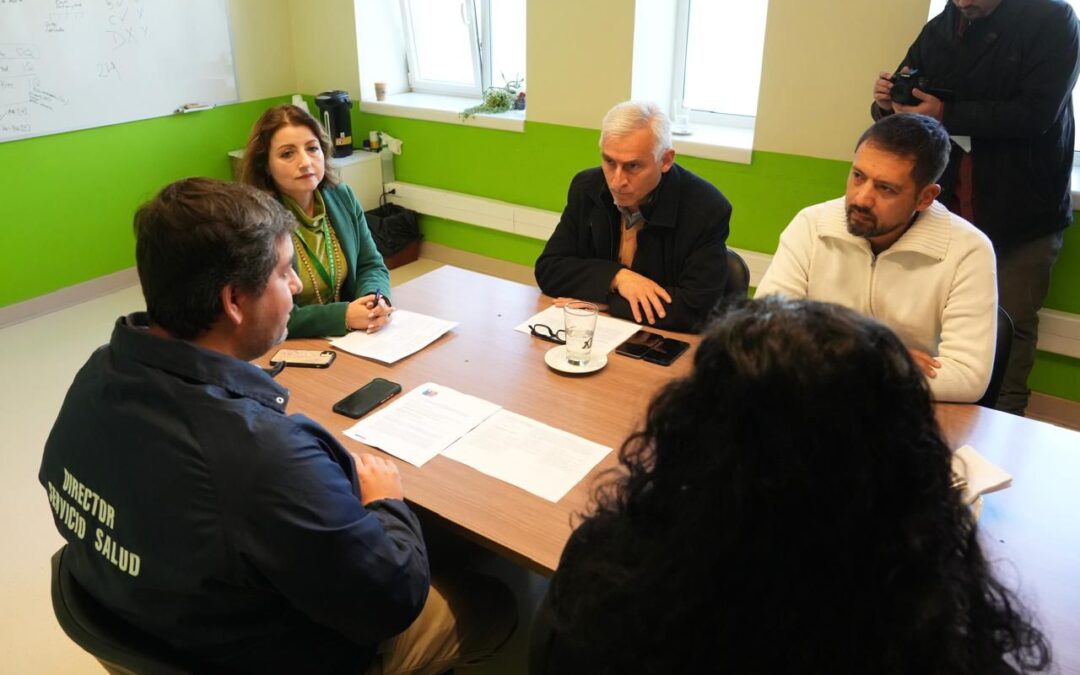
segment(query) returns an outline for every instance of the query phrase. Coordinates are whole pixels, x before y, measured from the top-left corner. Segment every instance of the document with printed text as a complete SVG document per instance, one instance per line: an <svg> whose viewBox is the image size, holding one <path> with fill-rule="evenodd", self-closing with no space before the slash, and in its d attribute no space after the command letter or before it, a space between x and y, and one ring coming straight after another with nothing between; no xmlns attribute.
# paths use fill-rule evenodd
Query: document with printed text
<svg viewBox="0 0 1080 675"><path fill-rule="evenodd" d="M374 447L419 467L440 453L449 458L550 501L557 502L592 470L612 449L504 409L496 404L429 382L413 389L382 409L370 415L343 432L349 437Z"/></svg>
<svg viewBox="0 0 1080 675"><path fill-rule="evenodd" d="M552 502L557 502L579 482L610 452L610 448L503 409L492 415L446 450L443 455L467 465L487 475L497 478Z"/></svg>
<svg viewBox="0 0 1080 675"><path fill-rule="evenodd" d="M377 448L419 467L453 443L501 408L497 405L433 383L425 383L403 395L386 407L366 417L344 432L349 437Z"/></svg>
<svg viewBox="0 0 1080 675"><path fill-rule="evenodd" d="M342 337L331 340L330 345L336 348L353 354L387 363L393 363L422 349L456 326L457 322L445 320L405 310L394 310L391 322L375 333L367 333L363 331L353 331Z"/></svg>

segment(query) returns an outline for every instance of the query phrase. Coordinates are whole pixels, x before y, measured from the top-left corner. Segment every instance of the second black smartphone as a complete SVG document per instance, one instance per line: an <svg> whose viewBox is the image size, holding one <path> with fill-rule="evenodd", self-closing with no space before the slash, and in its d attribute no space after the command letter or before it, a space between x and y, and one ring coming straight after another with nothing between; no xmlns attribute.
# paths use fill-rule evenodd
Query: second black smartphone
<svg viewBox="0 0 1080 675"><path fill-rule="evenodd" d="M644 354L643 360L665 366L669 365L688 349L690 343L673 338L664 338L660 344L654 347Z"/></svg>
<svg viewBox="0 0 1080 675"><path fill-rule="evenodd" d="M359 418L366 414L391 397L401 392L401 385L381 378L375 378L371 381L333 405L333 411L351 418Z"/></svg>
<svg viewBox="0 0 1080 675"><path fill-rule="evenodd" d="M641 358L652 349L660 345L664 340L663 336L641 329L615 348L616 353L637 359Z"/></svg>

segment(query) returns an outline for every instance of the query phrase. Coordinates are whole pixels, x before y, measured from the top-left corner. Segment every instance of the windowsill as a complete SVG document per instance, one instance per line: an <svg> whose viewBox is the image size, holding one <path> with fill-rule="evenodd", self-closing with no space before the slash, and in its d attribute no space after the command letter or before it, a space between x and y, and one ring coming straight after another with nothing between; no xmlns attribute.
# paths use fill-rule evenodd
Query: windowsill
<svg viewBox="0 0 1080 675"><path fill-rule="evenodd" d="M691 133L687 135L672 135L673 144L677 154L743 164L751 164L754 129L750 127L725 126L710 124L694 123L690 125Z"/></svg>
<svg viewBox="0 0 1080 675"><path fill-rule="evenodd" d="M361 110L368 113L385 115L518 132L524 132L525 111L512 110L505 113L495 114L485 113L474 115L468 119L461 118L460 111L480 103L480 99L409 92L398 94L387 95L383 101L363 100L359 103Z"/></svg>

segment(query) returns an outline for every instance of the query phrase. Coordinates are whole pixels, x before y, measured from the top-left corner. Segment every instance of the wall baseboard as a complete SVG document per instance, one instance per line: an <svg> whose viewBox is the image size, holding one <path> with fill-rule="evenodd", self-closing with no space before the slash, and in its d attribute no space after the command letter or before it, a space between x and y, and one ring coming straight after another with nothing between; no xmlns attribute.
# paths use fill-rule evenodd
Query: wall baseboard
<svg viewBox="0 0 1080 675"><path fill-rule="evenodd" d="M1025 412L1025 416L1080 431L1080 402L1065 399L1037 392L1032 392Z"/></svg>
<svg viewBox="0 0 1080 675"><path fill-rule="evenodd" d="M0 328L15 324L85 302L110 293L139 284L136 268L132 267L58 290L42 296L0 308Z"/></svg>
<svg viewBox="0 0 1080 675"><path fill-rule="evenodd" d="M496 259L490 257L461 250L435 243L422 241L420 255L422 259L428 259L501 278L536 287L534 272L532 267Z"/></svg>
<svg viewBox="0 0 1080 675"><path fill-rule="evenodd" d="M386 183L386 190L395 190L389 200L420 213L542 240L549 238L560 218L561 213L526 207L506 202L400 182ZM1039 311L1040 321L1038 350L1080 359L1080 315L1046 308ZM771 254L734 248L746 261L751 273L751 287L757 286L772 260ZM442 246L440 255L454 255L449 247ZM530 272L530 280L522 282L535 285ZM504 276L496 271L491 274ZM435 245L424 243L425 247Z"/></svg>

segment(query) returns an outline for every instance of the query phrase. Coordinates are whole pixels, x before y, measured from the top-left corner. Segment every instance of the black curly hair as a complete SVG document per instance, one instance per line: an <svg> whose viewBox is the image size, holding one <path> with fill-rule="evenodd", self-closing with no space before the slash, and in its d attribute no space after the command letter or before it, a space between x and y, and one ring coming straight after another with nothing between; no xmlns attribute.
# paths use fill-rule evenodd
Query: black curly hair
<svg viewBox="0 0 1080 675"><path fill-rule="evenodd" d="M1023 615L1011 594L993 578L976 538L976 523L951 483L951 453L938 428L925 381L898 338L885 326L837 305L772 297L738 301L705 331L690 375L667 385L650 404L645 427L622 445L618 474L597 489L595 509L571 540L549 593L564 653L577 654L601 673L984 673L1000 666L1003 655L1023 670L1044 668L1050 663L1047 642Z"/></svg>

